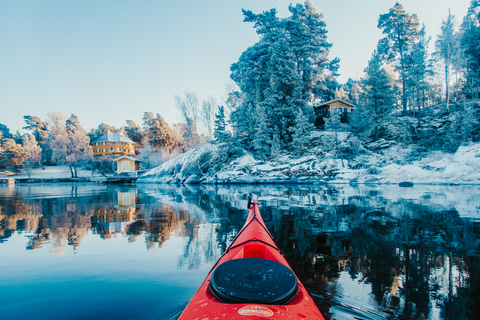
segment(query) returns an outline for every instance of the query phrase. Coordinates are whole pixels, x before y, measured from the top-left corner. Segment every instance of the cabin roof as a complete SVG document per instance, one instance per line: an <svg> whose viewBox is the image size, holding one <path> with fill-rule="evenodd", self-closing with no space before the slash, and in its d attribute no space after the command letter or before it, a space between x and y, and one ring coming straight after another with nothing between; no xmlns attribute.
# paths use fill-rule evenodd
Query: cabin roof
<svg viewBox="0 0 480 320"><path fill-rule="evenodd" d="M133 141L126 136L120 133L107 133L98 138L93 141L92 142L92 143L105 142L119 142L134 143Z"/></svg>
<svg viewBox="0 0 480 320"><path fill-rule="evenodd" d="M355 106L353 103L343 100L339 98L328 101L320 103L314 107L323 107L329 105L334 102L338 102L336 101L343 103L352 107L356 107Z"/></svg>
<svg viewBox="0 0 480 320"><path fill-rule="evenodd" d="M135 162L141 162L141 160L135 158L130 156L122 155L124 156L121 156L117 158L113 159L113 161L118 161L122 159L127 159L131 160Z"/></svg>

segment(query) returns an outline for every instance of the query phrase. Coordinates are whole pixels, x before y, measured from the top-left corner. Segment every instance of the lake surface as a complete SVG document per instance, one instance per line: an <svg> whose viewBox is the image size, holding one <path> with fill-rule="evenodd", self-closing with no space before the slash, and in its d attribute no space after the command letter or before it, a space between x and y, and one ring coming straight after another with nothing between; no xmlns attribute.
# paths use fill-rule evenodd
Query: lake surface
<svg viewBox="0 0 480 320"><path fill-rule="evenodd" d="M248 198L258 199L265 222L296 273L311 293L326 319L478 319L480 315L480 186L416 186L409 188L388 185L374 186L327 185L309 186L175 186L157 185L113 186L97 184L42 184L8 186L4 184L0 186L0 319L168 319L182 309L196 291L214 263L231 242L246 218Z"/></svg>

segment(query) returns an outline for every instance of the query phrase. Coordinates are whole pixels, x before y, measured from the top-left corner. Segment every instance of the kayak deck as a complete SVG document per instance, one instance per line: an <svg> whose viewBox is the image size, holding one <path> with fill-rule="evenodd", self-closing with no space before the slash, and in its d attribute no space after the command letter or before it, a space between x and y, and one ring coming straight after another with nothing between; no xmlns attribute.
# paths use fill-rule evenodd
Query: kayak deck
<svg viewBox="0 0 480 320"><path fill-rule="evenodd" d="M255 200L251 206L248 216L244 225L233 242L214 266L192 299L178 319L251 319L260 318L287 319L324 319L308 292L291 268L276 245L259 212L258 204Z"/></svg>

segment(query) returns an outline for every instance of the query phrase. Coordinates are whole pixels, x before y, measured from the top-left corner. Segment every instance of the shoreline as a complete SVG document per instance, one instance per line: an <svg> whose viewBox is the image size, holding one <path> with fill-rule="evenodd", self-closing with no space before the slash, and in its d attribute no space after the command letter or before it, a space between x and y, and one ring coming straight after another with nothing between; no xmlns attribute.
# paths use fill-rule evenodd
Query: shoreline
<svg viewBox="0 0 480 320"><path fill-rule="evenodd" d="M358 185L397 185L404 188L410 188L416 186L480 186L480 182L476 183L472 182L413 182L409 181L395 182L386 182L380 181L376 182L372 181L366 182L325 181L300 181L255 181L247 182L243 181L235 182L236 181L214 183L210 182L204 183L179 183L155 181L145 181L130 183L118 183L116 184L144 185L197 186L218 186L241 185L249 186L260 185L349 185L353 186ZM14 184L26 184L45 183L49 184L62 183L102 183L109 184L106 179L78 177L80 178L22 178L0 177L0 185L5 185L9 184L9 180L14 180Z"/></svg>

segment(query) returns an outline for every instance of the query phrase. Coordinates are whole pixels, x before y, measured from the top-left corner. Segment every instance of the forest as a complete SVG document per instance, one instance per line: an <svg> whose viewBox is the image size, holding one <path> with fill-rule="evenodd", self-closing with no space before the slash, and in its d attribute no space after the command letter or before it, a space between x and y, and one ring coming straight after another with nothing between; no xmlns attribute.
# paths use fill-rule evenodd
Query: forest
<svg viewBox="0 0 480 320"><path fill-rule="evenodd" d="M379 15L378 26L383 36L379 41L360 79L348 79L345 84L337 82L340 59L330 57L331 44L327 38L328 30L322 14L315 9L310 1L289 6L290 16L278 18L276 8L258 14L243 9L244 22L251 23L259 37L258 42L246 49L230 68L233 83L223 104L212 97L201 100L195 92L186 91L183 95L175 95L175 104L183 119L181 123L169 125L159 113L145 112L141 126L128 119L120 129L103 123L87 132L73 113L69 118L57 112L50 112L44 120L34 115L24 115L26 134L12 133L6 125L1 124L0 169L16 173L23 168L28 173L32 168L44 165L68 165L74 178L77 168L97 169L108 174L110 159L93 157L90 146L91 141L108 132L121 132L136 143L136 152L147 168L152 168L188 150L206 143L219 143L222 147L222 157L232 159L246 150L254 154L257 159L268 160L285 153L302 155L308 147L309 135L316 130L339 132L349 132L348 143L330 142L339 153L348 153L352 145L359 144L376 151L389 146L410 146L414 158L433 150L453 152L463 145L480 140L480 2L472 0L468 11L457 26L457 18L449 13L434 40L427 37L424 27L416 14L406 12L398 2L387 12ZM315 106L333 99L347 101L356 107L343 122L341 112L332 110L321 127L316 127Z"/></svg>

